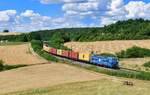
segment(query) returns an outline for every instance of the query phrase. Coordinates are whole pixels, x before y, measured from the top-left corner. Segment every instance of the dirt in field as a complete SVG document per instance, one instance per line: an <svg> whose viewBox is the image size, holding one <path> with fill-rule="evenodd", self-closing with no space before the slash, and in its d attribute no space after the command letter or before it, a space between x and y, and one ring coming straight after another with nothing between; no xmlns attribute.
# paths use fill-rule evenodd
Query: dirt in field
<svg viewBox="0 0 150 95"><path fill-rule="evenodd" d="M83 52L89 52L93 51L97 53L113 53L120 52L122 50L126 50L126 49L131 47L133 46L137 46L146 48L150 49L150 40L117 40L113 41L104 41L88 42L71 42L65 43L65 47L66 46L73 49L74 51Z"/></svg>
<svg viewBox="0 0 150 95"><path fill-rule="evenodd" d="M14 45L0 46L0 59L4 61L6 65L7 64L13 65L16 64L14 65L19 64L31 64L42 63L47 62L47 61L40 57L35 53L33 51L31 47L30 48L30 44L22 44L20 45Z"/></svg>
<svg viewBox="0 0 150 95"><path fill-rule="evenodd" d="M18 91L30 89L43 87L47 87L60 84L74 82L82 81L95 80L101 78L100 74L98 74L94 72L81 69L71 66L64 64L55 63L51 64L37 65L33 66L25 67L8 71L2 72L0 72L0 94L3 93Z"/></svg>

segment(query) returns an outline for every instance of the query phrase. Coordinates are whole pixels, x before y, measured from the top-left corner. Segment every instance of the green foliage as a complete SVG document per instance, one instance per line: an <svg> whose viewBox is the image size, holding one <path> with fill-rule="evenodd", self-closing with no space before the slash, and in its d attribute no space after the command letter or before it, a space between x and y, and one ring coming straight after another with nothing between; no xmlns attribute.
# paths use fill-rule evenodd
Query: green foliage
<svg viewBox="0 0 150 95"><path fill-rule="evenodd" d="M28 43L29 42L2 42L4 43L0 43L0 46L13 45L20 45Z"/></svg>
<svg viewBox="0 0 150 95"><path fill-rule="evenodd" d="M56 43L58 42L54 43L56 42L45 42L51 47L53 47L58 49L67 50L72 50L62 44L60 43Z"/></svg>
<svg viewBox="0 0 150 95"><path fill-rule="evenodd" d="M49 54L42 50L43 43L41 42L43 41L37 40L32 40L31 43L31 45L34 51L41 56L46 59L49 60L56 62L59 60L55 57Z"/></svg>
<svg viewBox="0 0 150 95"><path fill-rule="evenodd" d="M0 70L1 72L4 68L4 64L3 66L4 61L2 60L0 60Z"/></svg>
<svg viewBox="0 0 150 95"><path fill-rule="evenodd" d="M107 56L114 57L118 57L114 54L108 53L103 53L99 55L103 56Z"/></svg>
<svg viewBox="0 0 150 95"><path fill-rule="evenodd" d="M117 23L113 24L100 28L101 27L85 28L64 28L60 29L50 30L37 31L25 34L13 36L0 36L0 40L5 40L7 39L9 41L28 41L35 40L48 41L57 42L58 44L71 41L93 41L110 40L135 40L140 39L138 40L145 39L150 39L150 22L149 20L137 19L134 20L130 19L131 20L123 21L118 21Z"/></svg>
<svg viewBox="0 0 150 95"><path fill-rule="evenodd" d="M115 54L120 58L138 58L149 57L150 55L150 50L148 49L143 48L135 46L133 46L133 47L126 50L121 51L121 52Z"/></svg>
<svg viewBox="0 0 150 95"><path fill-rule="evenodd" d="M26 65L4 65L4 70L9 70L18 68L28 66Z"/></svg>
<svg viewBox="0 0 150 95"><path fill-rule="evenodd" d="M0 39L0 40L4 40L2 41L6 40L10 42L28 42L28 38L27 40L28 34L22 34L20 35L12 35L2 36L1 34Z"/></svg>
<svg viewBox="0 0 150 95"><path fill-rule="evenodd" d="M146 67L150 67L150 61L149 61L143 64L145 65L142 66Z"/></svg>
<svg viewBox="0 0 150 95"><path fill-rule="evenodd" d="M127 70L115 69L117 70L113 69L109 69L101 67L100 67L93 65L89 65L87 64L83 65L74 63L73 62L68 60L68 62L66 59L65 63L69 63L67 64L75 66L82 68L83 68L97 72L113 76L123 77L130 78L138 79L143 80L150 80L150 73L149 72L137 71ZM64 63L63 61L62 63Z"/></svg>
<svg viewBox="0 0 150 95"><path fill-rule="evenodd" d="M0 60L0 71L8 70L13 69L19 68L20 67L24 67L28 65L4 65L4 61L2 60Z"/></svg>
<svg viewBox="0 0 150 95"><path fill-rule="evenodd" d="M113 70L105 69L101 69L97 67L93 66L94 67L87 67L87 69L102 73L107 74L113 76L124 77L137 79L146 80L150 80L150 73L146 72L138 71L133 72L135 71L131 71L119 70Z"/></svg>

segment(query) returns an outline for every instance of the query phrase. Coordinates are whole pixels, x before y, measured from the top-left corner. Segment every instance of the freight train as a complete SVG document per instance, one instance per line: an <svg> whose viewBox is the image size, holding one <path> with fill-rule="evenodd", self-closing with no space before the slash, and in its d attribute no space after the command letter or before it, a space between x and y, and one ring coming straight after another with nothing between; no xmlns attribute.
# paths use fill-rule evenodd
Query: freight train
<svg viewBox="0 0 150 95"><path fill-rule="evenodd" d="M102 56L94 54L88 53L83 53L77 52L66 50L57 49L52 47L48 46L48 44L43 44L43 49L44 51L56 56L57 56L70 59L72 60L85 62L88 63L99 66L102 66L108 68L112 68L114 69L119 67L118 65L119 63L117 58L113 57L106 56Z"/></svg>

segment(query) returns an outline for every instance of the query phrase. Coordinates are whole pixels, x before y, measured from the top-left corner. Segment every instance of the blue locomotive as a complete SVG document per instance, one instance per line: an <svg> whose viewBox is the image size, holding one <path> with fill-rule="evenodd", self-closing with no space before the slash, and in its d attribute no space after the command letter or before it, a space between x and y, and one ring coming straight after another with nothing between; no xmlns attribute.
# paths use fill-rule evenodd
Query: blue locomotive
<svg viewBox="0 0 150 95"><path fill-rule="evenodd" d="M106 67L111 68L118 68L118 62L117 58L113 57L109 57L96 55L92 55L90 59L90 63L97 65Z"/></svg>

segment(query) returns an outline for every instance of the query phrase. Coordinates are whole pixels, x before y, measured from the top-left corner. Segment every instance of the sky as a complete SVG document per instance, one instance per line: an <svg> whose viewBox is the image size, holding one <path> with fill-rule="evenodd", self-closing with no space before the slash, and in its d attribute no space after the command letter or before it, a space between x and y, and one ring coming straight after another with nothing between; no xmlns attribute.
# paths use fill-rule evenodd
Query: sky
<svg viewBox="0 0 150 95"><path fill-rule="evenodd" d="M148 20L150 20L150 0L0 0L0 31L7 29L11 31L18 32L27 32L39 30L43 30L61 28L82 27L100 27L114 23L118 21L130 19L134 19L141 18Z"/></svg>

